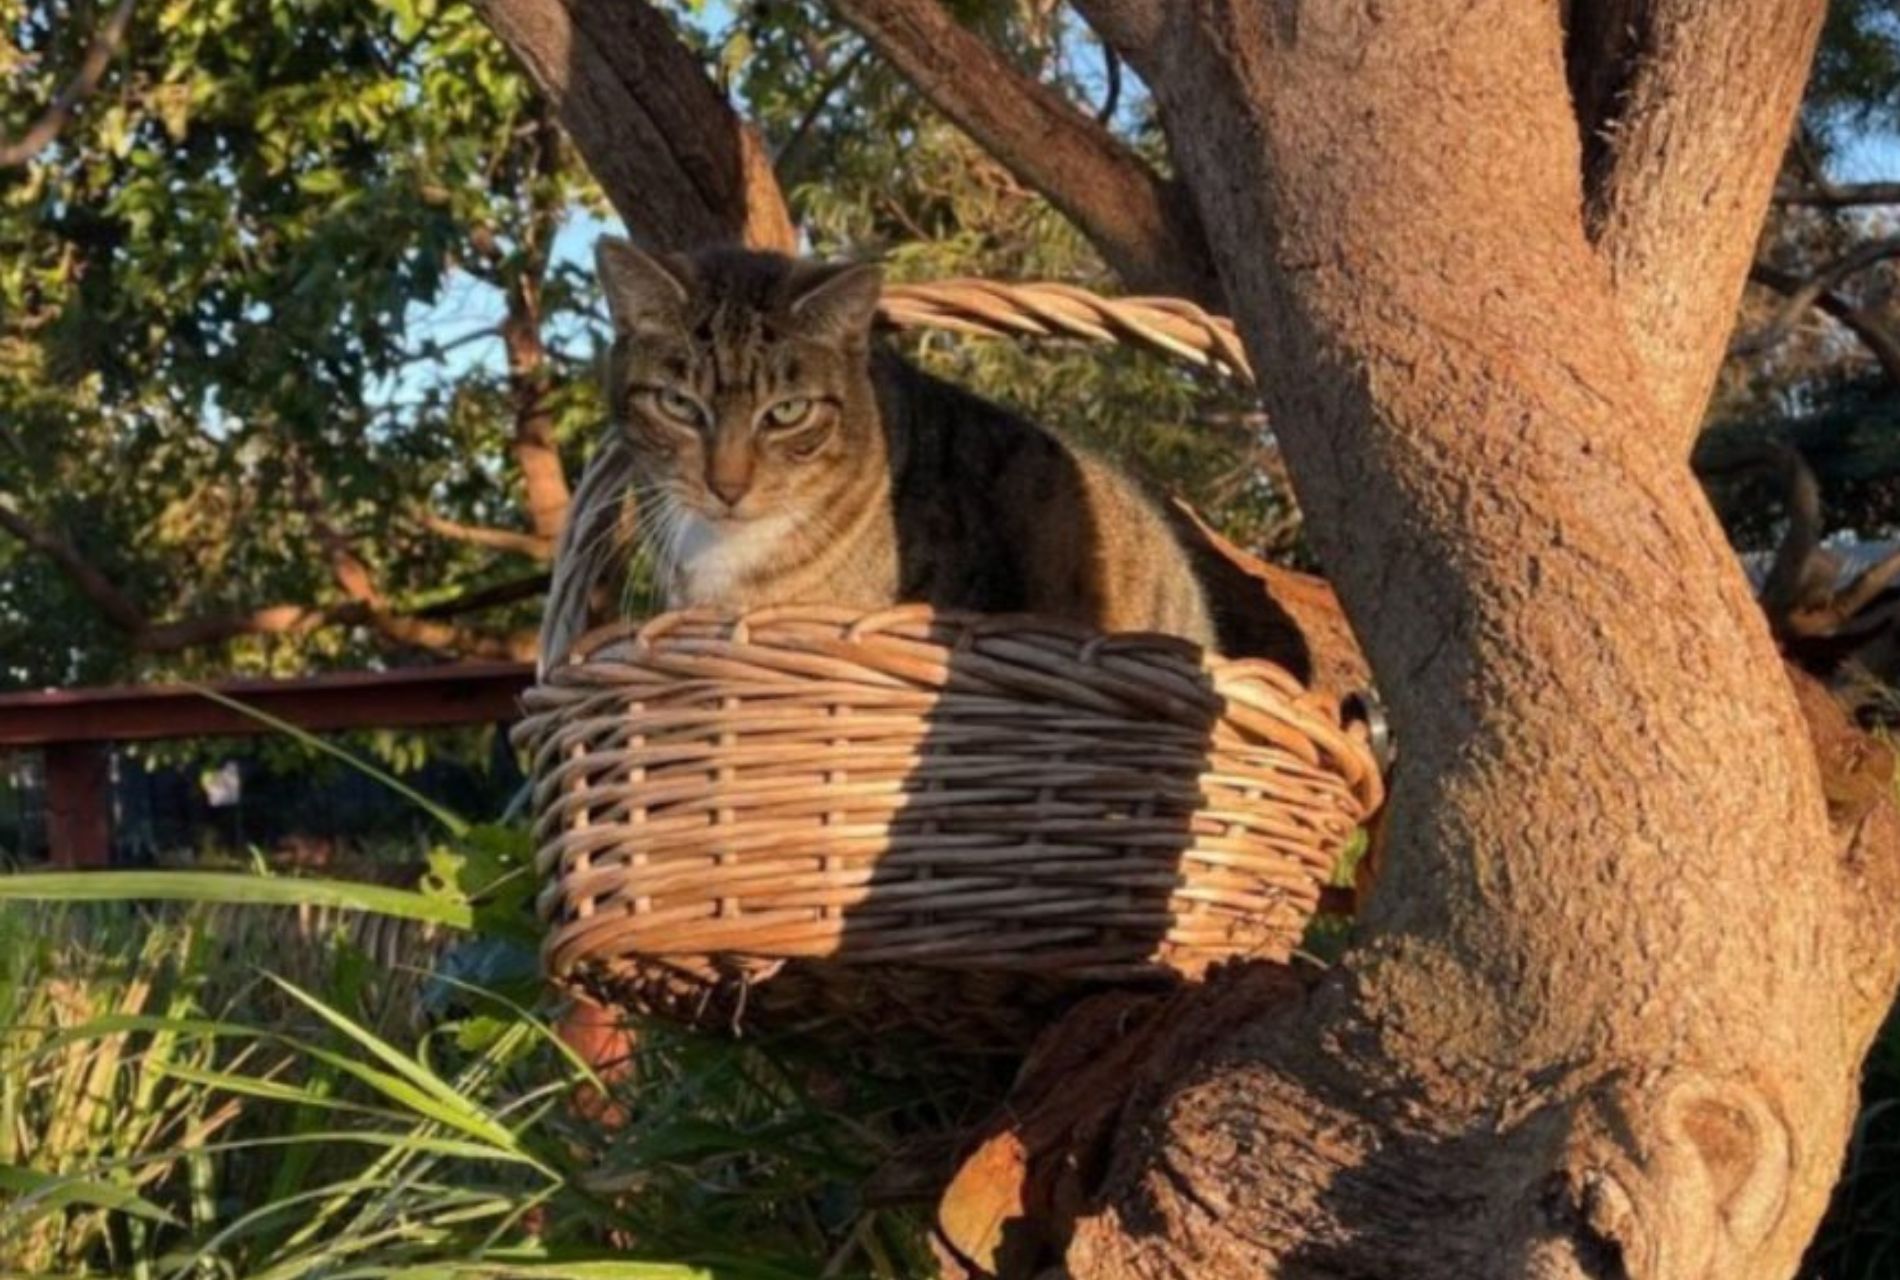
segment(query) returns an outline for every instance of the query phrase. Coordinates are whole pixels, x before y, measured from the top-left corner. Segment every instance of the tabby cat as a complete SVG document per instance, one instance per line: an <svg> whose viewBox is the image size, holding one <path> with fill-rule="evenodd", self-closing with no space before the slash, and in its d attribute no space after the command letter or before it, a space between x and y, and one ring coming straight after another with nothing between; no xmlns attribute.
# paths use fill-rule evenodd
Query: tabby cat
<svg viewBox="0 0 1900 1280"><path fill-rule="evenodd" d="M778 603L829 603L869 610L904 601L986 612L1032 611L1112 630L1158 630L1210 645L1214 637L1208 606L1182 546L1157 509L1122 474L995 404L921 372L870 340L881 277L876 266L824 264L732 249L654 258L611 236L597 245L598 266L615 329L607 391L624 447L629 450L642 536L660 568L668 607L703 605L740 609Z"/></svg>

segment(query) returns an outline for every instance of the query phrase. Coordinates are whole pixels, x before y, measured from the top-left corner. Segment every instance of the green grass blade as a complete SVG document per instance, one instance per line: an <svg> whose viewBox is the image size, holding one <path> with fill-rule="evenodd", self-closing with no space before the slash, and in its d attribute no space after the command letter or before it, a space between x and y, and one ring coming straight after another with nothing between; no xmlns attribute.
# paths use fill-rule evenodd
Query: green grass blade
<svg viewBox="0 0 1900 1280"><path fill-rule="evenodd" d="M473 927L473 910L467 903L389 886L344 880L263 876L240 872L128 871L36 872L0 875L0 901L185 901L257 905L334 907L432 923L464 931Z"/></svg>
<svg viewBox="0 0 1900 1280"><path fill-rule="evenodd" d="M218 1037L251 1038L270 1034L255 1027L240 1023L149 1014L104 1014L57 1034L37 1045L29 1056L28 1062L44 1059L72 1045L134 1031L167 1032L190 1038L214 1038Z"/></svg>
<svg viewBox="0 0 1900 1280"><path fill-rule="evenodd" d="M229 1093L319 1110L341 1112L400 1122L411 1119L406 1113L330 1097L312 1088L233 1073L173 1064L159 1068L165 1076Z"/></svg>
<svg viewBox="0 0 1900 1280"><path fill-rule="evenodd" d="M324 1200L347 1199L382 1189L382 1180L374 1177L356 1177L318 1186L249 1209L231 1221L188 1254L172 1255L166 1276L171 1280L182 1280L202 1274L207 1264L231 1244L256 1236L271 1219L288 1215L301 1206ZM449 1188L430 1186L421 1189L440 1194L446 1202L481 1198Z"/></svg>
<svg viewBox="0 0 1900 1280"><path fill-rule="evenodd" d="M302 1133L202 1143L189 1147L174 1147L103 1161L89 1167L95 1173L124 1169L132 1170L179 1159L193 1151L215 1156L245 1151L294 1149L303 1146L320 1147L342 1145L384 1149L399 1148L426 1155L486 1163L521 1163L520 1159L497 1151L490 1145L412 1132L312 1129Z"/></svg>
<svg viewBox="0 0 1900 1280"><path fill-rule="evenodd" d="M484 1261L474 1262L434 1262L383 1269L353 1270L350 1275L379 1280L524 1280L720 1280L721 1273L692 1265L624 1259L606 1259L568 1262L517 1263Z"/></svg>
<svg viewBox="0 0 1900 1280"><path fill-rule="evenodd" d="M18 1226L27 1220L74 1205L81 1205L124 1213L154 1221L174 1225L178 1222L170 1213L126 1188L111 1183L72 1176L57 1175L11 1165L0 1165L0 1190L22 1198L0 1209L0 1223L11 1222Z"/></svg>
<svg viewBox="0 0 1900 1280"><path fill-rule="evenodd" d="M562 1038L553 1028L530 1009L502 994L485 987L456 978L452 974L436 972L428 975L449 988L501 1006L517 1024L527 1026L568 1064L582 1082L603 1091L607 1088L590 1063Z"/></svg>
<svg viewBox="0 0 1900 1280"><path fill-rule="evenodd" d="M784 1266L767 1260L712 1254L703 1255L690 1262L668 1262L619 1257L608 1258L578 1254L551 1257L542 1251L498 1250L480 1259L435 1263L453 1276L531 1280L811 1280L812 1270ZM419 1280L420 1267L404 1268L405 1280Z"/></svg>
<svg viewBox="0 0 1900 1280"><path fill-rule="evenodd" d="M399 1074L381 1071L368 1065L322 1049L311 1047L304 1050L315 1058L349 1075L409 1110L416 1117L442 1125L489 1146L492 1159L509 1159L530 1165L548 1176L555 1174L521 1149L514 1135L479 1109L459 1099L454 1103L444 1101L438 1091L415 1086Z"/></svg>
<svg viewBox="0 0 1900 1280"><path fill-rule="evenodd" d="M184 681L186 686L202 696L292 737L305 746L332 756L364 775L378 782L417 806L457 838L465 837L471 824L445 807L433 801L373 764L291 723L203 685Z"/></svg>
<svg viewBox="0 0 1900 1280"><path fill-rule="evenodd" d="M295 985L269 974L273 983L390 1070L385 1072L315 1048L309 1051L339 1069L347 1072L426 1117L449 1126L529 1162L549 1177L558 1176L523 1152L515 1135L441 1078L364 1027Z"/></svg>

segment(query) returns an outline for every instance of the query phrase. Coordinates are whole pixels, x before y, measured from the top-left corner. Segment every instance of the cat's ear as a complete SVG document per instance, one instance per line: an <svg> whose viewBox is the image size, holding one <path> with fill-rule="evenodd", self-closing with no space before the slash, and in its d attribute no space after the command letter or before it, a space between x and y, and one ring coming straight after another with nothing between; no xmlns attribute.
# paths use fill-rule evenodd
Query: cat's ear
<svg viewBox="0 0 1900 1280"><path fill-rule="evenodd" d="M815 333L835 342L860 341L868 336L882 288L882 268L876 264L842 264L814 268L808 276L798 281L799 289L788 308L792 316Z"/></svg>
<svg viewBox="0 0 1900 1280"><path fill-rule="evenodd" d="M681 327L690 293L680 267L641 251L625 238L604 235L596 243L596 267L615 329L619 334Z"/></svg>

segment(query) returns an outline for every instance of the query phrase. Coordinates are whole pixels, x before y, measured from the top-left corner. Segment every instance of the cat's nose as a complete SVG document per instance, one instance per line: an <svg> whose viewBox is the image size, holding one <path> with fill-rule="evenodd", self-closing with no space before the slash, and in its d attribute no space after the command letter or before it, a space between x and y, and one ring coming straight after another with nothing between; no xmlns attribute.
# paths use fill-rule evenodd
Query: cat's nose
<svg viewBox="0 0 1900 1280"><path fill-rule="evenodd" d="M716 434L711 451L705 460L705 478L707 490L730 506L736 506L750 489L754 476L754 461L748 441L735 432L722 429Z"/></svg>
<svg viewBox="0 0 1900 1280"><path fill-rule="evenodd" d="M750 475L726 475L712 474L707 479L708 489L730 507L736 507L749 490L751 479Z"/></svg>

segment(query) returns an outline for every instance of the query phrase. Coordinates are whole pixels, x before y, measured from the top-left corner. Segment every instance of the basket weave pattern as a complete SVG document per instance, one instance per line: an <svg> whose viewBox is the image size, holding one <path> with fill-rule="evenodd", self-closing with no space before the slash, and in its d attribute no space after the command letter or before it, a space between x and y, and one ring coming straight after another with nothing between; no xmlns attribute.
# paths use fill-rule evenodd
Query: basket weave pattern
<svg viewBox="0 0 1900 1280"><path fill-rule="evenodd" d="M530 693L517 739L532 752L548 973L638 1008L730 1016L753 987L810 1002L814 983L851 1004L997 1004L999 975L1028 976L1042 994L1082 981L1194 975L1232 956L1288 957L1344 845L1380 797L1369 752L1283 671L1260 661L1221 661L1168 636L1107 636L1047 620L949 615L910 605L866 617L823 607L777 608L735 619L694 611L592 632Z"/></svg>

